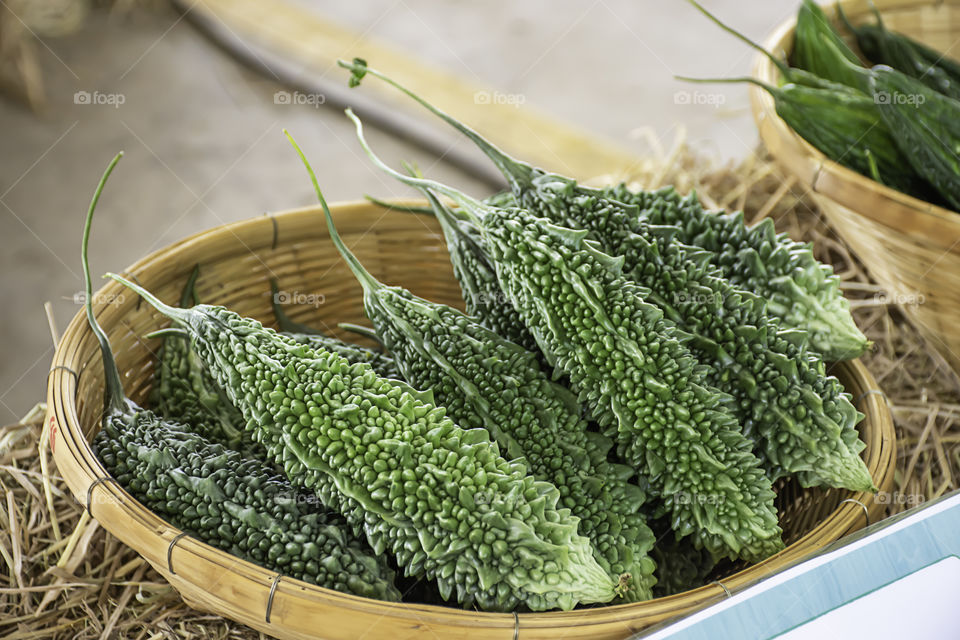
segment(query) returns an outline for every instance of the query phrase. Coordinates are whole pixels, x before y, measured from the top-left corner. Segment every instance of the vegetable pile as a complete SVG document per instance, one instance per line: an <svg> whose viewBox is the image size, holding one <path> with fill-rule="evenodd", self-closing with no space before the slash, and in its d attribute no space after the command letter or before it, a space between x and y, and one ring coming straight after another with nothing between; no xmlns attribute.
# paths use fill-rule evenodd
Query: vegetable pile
<svg viewBox="0 0 960 640"><path fill-rule="evenodd" d="M671 189L634 193L621 186L595 190L509 157L470 129L357 60L346 64L354 87L371 74L399 88L474 141L505 175L512 190L481 201L427 178L409 166L407 175L387 167L370 149L351 110L360 143L375 165L425 195L428 206L406 213L437 217L464 297L466 313L376 280L340 237L308 160L290 137L317 192L330 238L363 288L364 307L374 329L351 327L379 341L382 351L335 339L289 319L278 301L279 283L271 281L277 330L196 297L194 269L175 308L142 287L109 273L172 321L149 336L164 337L149 411L125 400L110 349L88 303L88 320L102 347L107 382L106 412L93 448L109 472L143 504L193 536L279 573L357 595L395 601L416 581L415 599L497 611L539 611L595 604L635 602L700 586L718 562L761 561L783 549L773 482L788 476L805 485L875 492L855 426L862 418L823 361L855 357L870 345L854 325L832 270L813 259L810 247L776 234L768 224L746 227L741 214L715 214ZM95 204L116 159L105 174L88 213L83 259Z"/></svg>
<svg viewBox="0 0 960 640"><path fill-rule="evenodd" d="M906 36L887 29L879 12L874 9L876 23L852 24L838 5L839 18L844 30L852 36L850 46L815 2L804 0L797 14L794 47L789 61L781 60L723 24L694 1L689 1L724 29L766 54L781 72L781 86L772 86L752 78L732 79L757 84L772 95L777 113L791 128L830 159L891 188L943 207L960 210L960 71L959 63Z"/></svg>

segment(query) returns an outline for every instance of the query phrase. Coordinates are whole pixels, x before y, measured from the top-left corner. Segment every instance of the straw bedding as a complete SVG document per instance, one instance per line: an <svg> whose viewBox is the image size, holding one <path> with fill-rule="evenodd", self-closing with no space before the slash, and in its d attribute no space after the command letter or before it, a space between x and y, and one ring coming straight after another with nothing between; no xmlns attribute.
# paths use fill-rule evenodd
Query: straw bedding
<svg viewBox="0 0 960 640"><path fill-rule="evenodd" d="M58 477L46 447L42 408L36 408L19 423L0 428L0 569L6 578L0 592L0 637L19 640L36 638L77 639L119 637L141 639L178 638L258 638L264 635L237 623L187 608L174 590L137 555L89 518ZM875 498L886 501L889 515L957 489L960 466L960 384L945 362L922 340L895 303L922 304L922 300L891 301L821 219L813 202L764 155L753 156L739 165L718 167L680 143L667 152L654 147L648 162L632 169L631 180L643 188L672 182L682 191L694 188L710 206L745 210L748 222L769 216L793 238L814 241L819 258L834 265L853 304L856 320L875 346L863 359L892 404L899 445L895 493Z"/></svg>

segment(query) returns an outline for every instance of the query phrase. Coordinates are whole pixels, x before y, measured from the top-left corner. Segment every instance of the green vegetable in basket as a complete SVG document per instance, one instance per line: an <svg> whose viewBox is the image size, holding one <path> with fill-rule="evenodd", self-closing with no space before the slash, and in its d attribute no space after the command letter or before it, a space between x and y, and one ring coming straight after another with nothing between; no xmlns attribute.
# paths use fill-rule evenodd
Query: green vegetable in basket
<svg viewBox="0 0 960 640"><path fill-rule="evenodd" d="M771 487L734 418L724 409L725 400L717 391L702 386L703 372L659 309L643 301L649 292L620 275L623 259L602 253L585 237L588 233L554 225L523 210L508 211L484 205L451 188L432 181L404 176L384 165L365 144L360 121L348 110L366 152L377 165L406 184L433 190L453 199L467 218L481 231L502 288L510 296L549 362L570 376L571 388L609 436L617 438L621 455L643 476L664 503L679 534L690 535L714 554L759 560L782 548ZM707 495L711 499L687 499Z"/></svg>
<svg viewBox="0 0 960 640"><path fill-rule="evenodd" d="M384 561L354 538L340 516L320 508L297 503L291 485L273 476L263 464L205 439L189 427L166 420L151 411L142 409L124 395L121 379L108 339L92 312L92 288L87 251L94 210L107 180L123 153L110 162L95 192L88 211L83 235L81 256L86 290L85 309L88 323L101 349L105 384L102 426L93 441L94 452L112 475L137 498L168 521L208 543L274 571L343 592L386 600L400 601L400 593L393 584L394 573Z"/></svg>
<svg viewBox="0 0 960 640"><path fill-rule="evenodd" d="M343 357L351 363L363 362L369 364L380 377L400 379L400 375L393 358L381 352L325 335L308 326L293 321L287 316L279 302L279 291L276 281L272 279L271 283L272 293L272 306L274 314L280 333L315 350L331 351Z"/></svg>
<svg viewBox="0 0 960 640"><path fill-rule="evenodd" d="M538 354L539 350L533 337L523 323L513 304L502 291L496 279L495 271L481 245L482 240L471 226L466 224L443 224L442 228L454 275L460 286L467 314L478 319L482 324L504 338ZM370 198L376 204L405 212L433 214L436 207L401 207ZM438 202L436 206L444 206Z"/></svg>
<svg viewBox="0 0 960 640"><path fill-rule="evenodd" d="M755 293L766 302L771 313L780 317L785 328L801 329L809 335L813 347L831 359L847 359L860 355L870 343L852 321L848 302L839 291L839 280L829 267L816 261L809 245L791 241L786 234L775 234L771 219L749 228L744 225L742 213L723 215L709 214L698 205L673 208L671 198L676 194L672 189L635 193L622 186L601 190L584 187L563 176L550 174L509 157L473 131L358 59L351 63L340 61L340 65L351 70L358 79L369 73L393 85L466 135L486 153L510 182L515 195L521 205L544 215L544 199L549 198L553 207L578 210L577 198L594 198L628 205L623 209L636 217L635 234L644 236L646 223L678 227L675 240L710 252L711 261L733 285ZM668 204L658 210L651 207L664 201ZM660 214L650 220L651 211Z"/></svg>
<svg viewBox="0 0 960 640"><path fill-rule="evenodd" d="M774 100L776 112L793 130L830 159L896 190L936 202L940 199L920 172L915 170L897 143L897 138L883 118L879 106L871 96L851 88L823 88L801 84L789 83L776 87L749 77L709 80L682 78L694 82L747 82L763 88Z"/></svg>
<svg viewBox="0 0 960 640"><path fill-rule="evenodd" d="M456 309L422 299L399 287L388 287L375 279L344 244L335 227L313 171L298 148L325 212L331 239L362 286L366 312L409 383L418 388L431 389L436 400L462 428L485 428L511 458L524 458L535 478L553 483L560 491L560 503L581 519L579 531L591 540L596 559L608 574L623 576L622 589L626 601L650 599L654 565L647 555L655 540L640 511L644 498L643 490L622 480L625 474L603 458L592 460L586 422L580 416L580 407L571 393L545 377L534 354L501 337ZM434 206L443 206L434 198Z"/></svg>
<svg viewBox="0 0 960 640"><path fill-rule="evenodd" d="M275 460L293 484L316 491L323 503L337 509L379 554L389 550L408 575L434 577L445 599L455 590L458 602L492 610L572 608L578 603L608 602L615 596L616 579L605 573L595 560L589 540L577 532L578 519L558 503L560 496L555 486L533 479L522 462L505 460L484 429L461 429L429 397L398 381L381 378L365 363L352 364L334 352L314 350L222 307L199 305L187 310L167 306L143 288L110 273L190 334L194 347Z"/></svg>
<svg viewBox="0 0 960 640"><path fill-rule="evenodd" d="M889 129L896 132L895 141L913 168L929 182L949 205L960 212L960 102L929 88L922 82L889 67L879 65L870 70L869 87L881 116Z"/></svg>
<svg viewBox="0 0 960 640"><path fill-rule="evenodd" d="M847 64L847 70L856 75L859 84L868 91L886 127L896 133L893 139L910 164L936 191L953 208L960 210L960 102L931 89L921 81L885 65L878 65L868 70ZM829 49L833 45L826 41L823 45Z"/></svg>
<svg viewBox="0 0 960 640"><path fill-rule="evenodd" d="M860 60L838 34L820 6L811 0L804 0L797 14L794 46L792 55L793 65L825 79L852 87L858 87L857 75L849 69L849 65L861 65ZM832 46L824 46L824 41L829 41Z"/></svg>
<svg viewBox="0 0 960 640"><path fill-rule="evenodd" d="M861 52L873 63L887 65L921 81L929 87L953 99L960 99L960 64L919 42L899 33L888 30L884 24L880 13L874 9L877 22L873 24L862 24L854 27L838 5L840 16L848 30L855 36Z"/></svg>
<svg viewBox="0 0 960 640"><path fill-rule="evenodd" d="M204 438L257 457L262 456L262 449L243 428L244 422L241 414L229 401L224 393L213 380L203 364L190 347L189 339L182 335L174 334L165 337L158 353L158 363L155 373L155 383L151 395L156 411L166 419L190 425ZM194 287L199 271L199 264L191 273L181 295L180 306L186 307L199 301Z"/></svg>
<svg viewBox="0 0 960 640"><path fill-rule="evenodd" d="M382 555L377 555L354 536L345 520L338 514L323 507L315 497L299 491L261 462L201 437L188 426L154 420L140 420L120 430L109 424L94 439L95 452L110 473L141 503L177 527L208 544L287 576L340 591L382 600L399 601L402 596L394 584L394 573Z"/></svg>

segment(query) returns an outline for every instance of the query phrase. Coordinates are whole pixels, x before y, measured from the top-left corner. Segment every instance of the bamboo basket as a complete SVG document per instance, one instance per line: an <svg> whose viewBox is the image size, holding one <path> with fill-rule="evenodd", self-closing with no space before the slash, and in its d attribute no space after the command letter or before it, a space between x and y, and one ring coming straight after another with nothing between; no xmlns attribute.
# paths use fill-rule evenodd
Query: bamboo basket
<svg viewBox="0 0 960 640"><path fill-rule="evenodd" d="M880 496L836 490L805 490L786 482L778 487L778 504L788 548L758 565L732 570L717 583L674 596L636 604L532 614L493 614L436 606L388 603L343 594L277 575L192 539L154 515L113 482L93 454L88 442L100 427L103 379L100 353L82 311L73 318L56 351L48 383L50 446L60 472L74 495L106 529L144 556L195 608L220 614L279 638L345 640L360 638L482 640L577 638L620 639L660 621L695 610L804 557L844 535L880 518L886 505ZM175 302L194 264L202 264L197 289L202 300L272 323L268 277L274 275L293 301L314 303L290 309L290 317L336 333L337 321L363 322L361 289L330 242L320 209L310 208L247 220L206 231L154 253L129 268L126 273L167 301ZM339 232L377 279L405 286L428 299L462 306L439 227L432 218L387 212L368 203L349 203L332 207ZM112 343L127 395L141 402L149 391L158 342L141 337L166 323L153 309L112 280L95 297L95 312ZM892 488L895 459L895 437L891 414L872 377L858 360L832 367L866 417L859 427L867 446L863 455L877 486L886 493Z"/></svg>
<svg viewBox="0 0 960 640"><path fill-rule="evenodd" d="M772 156L810 192L832 226L864 263L876 281L886 289L891 301L898 303L930 342L946 358L956 373L960 373L960 324L955 320L960 314L960 214L896 191L832 161L799 136L776 114L773 99L761 88L751 87L751 101L760 136ZM950 51L960 34L960 0L873 0L888 28L904 33L940 51ZM766 49L777 55L791 52L793 44L795 18L777 27L766 43ZM853 24L872 19L870 3L863 0L846 0L839 3ZM777 84L781 75L769 59L759 56L754 67L754 76L768 83ZM828 14L836 9L825 7Z"/></svg>

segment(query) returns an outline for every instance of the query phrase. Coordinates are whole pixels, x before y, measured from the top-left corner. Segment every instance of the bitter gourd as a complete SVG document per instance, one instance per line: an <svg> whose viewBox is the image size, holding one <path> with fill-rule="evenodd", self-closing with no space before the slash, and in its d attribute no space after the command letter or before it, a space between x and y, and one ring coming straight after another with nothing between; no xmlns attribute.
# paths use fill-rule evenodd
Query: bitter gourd
<svg viewBox="0 0 960 640"><path fill-rule="evenodd" d="M326 335L306 325L295 322L287 316L278 300L278 287L276 281L271 281L272 294L272 308L280 333L314 349L330 351L336 353L352 363L363 362L369 364L378 375L385 378L399 379L401 376L392 357L384 353Z"/></svg>
<svg viewBox="0 0 960 640"><path fill-rule="evenodd" d="M763 301L728 284L703 257L704 253L679 244L672 239L672 228L637 227L618 204L589 195L575 196L576 183L556 180L530 188L528 200L536 205L536 213L555 224L586 229L605 252L624 258L624 274L649 291L647 299L663 310L667 318L693 336L688 346L710 369L705 382L736 398L735 413L746 435L757 442L756 451L772 479L782 474L797 474L805 486L824 485L865 491L874 489L868 470L858 454L864 446L854 428L861 418L837 379L827 376L820 356L808 352L795 331L781 331L777 320L767 315Z"/></svg>
<svg viewBox="0 0 960 640"><path fill-rule="evenodd" d="M746 435L757 441L757 452L773 479L784 473L799 474L804 485L819 484L867 491L874 486L859 453L863 447L854 428L860 417L836 379L825 376L822 361L802 348L803 337L795 332L781 333L778 321L768 316L764 300L735 288L708 263L710 253L676 242L673 227L655 229L639 220L624 207L580 186L572 179L542 173L510 157L454 119L441 113L444 119L474 140L501 170L524 208L557 225L587 230L603 251L624 258L624 275L649 290L647 299L665 312L667 318L694 336L689 348L712 370L706 381L736 399L736 414ZM440 112L421 99L416 99L436 114Z"/></svg>
<svg viewBox="0 0 960 640"><path fill-rule="evenodd" d="M169 421L149 410L145 410L126 397L108 339L92 312L92 286L87 252L93 214L106 181L123 153L110 162L92 198L84 227L81 255L86 291L85 313L90 327L100 346L105 380L104 410L100 428L93 441L94 452L114 478L147 506L174 524L208 543L282 574L348 593L387 600L400 600L400 593L393 584L394 571L352 536L341 517L316 505L298 504L291 486L275 477L257 460L245 460L240 453L210 442L193 432L192 427Z"/></svg>
<svg viewBox="0 0 960 640"><path fill-rule="evenodd" d="M874 7L875 24L862 24L855 26L848 20L840 5L837 5L839 15L846 27L855 37L860 50L872 63L887 65L919 80L931 88L953 99L960 99L960 65L946 56L907 36L887 29L880 13Z"/></svg>
<svg viewBox="0 0 960 640"><path fill-rule="evenodd" d="M813 257L811 245L794 242L785 234L775 234L772 220L767 219L752 227L745 227L742 212L720 215L706 212L694 196L680 200L672 189L636 193L621 185L604 189L592 189L578 185L574 194L598 197L636 207L628 209L637 212L637 223L677 226L676 240L709 251L712 262L733 285L754 293L766 301L769 311L781 318L784 327L806 331L813 346L828 359L838 360L856 357L865 351L870 343L856 326L850 314L849 303L840 292L839 279L829 266L820 263ZM556 180L565 181L570 179L550 174L492 151L495 149L478 134L389 78L370 68L359 58L352 62L338 61L341 66L352 71L351 84L355 86L368 72L394 86L462 132L483 150L510 181L518 202L523 206L532 206L524 198L535 184L548 185Z"/></svg>
<svg viewBox="0 0 960 640"><path fill-rule="evenodd" d="M139 286L109 273L191 334L194 348L223 387L292 484L316 491L323 503L337 509L379 554L389 550L408 574L435 578L444 599L455 590L458 602L493 610L571 608L578 603L607 602L615 596L616 579L604 572L594 558L590 541L576 532L579 520L560 506L557 487L530 477L523 462L505 460L485 429L461 429L424 395L397 381L380 378L366 363L351 364L336 353L311 349L224 308L199 305L187 310L170 307Z"/></svg>
<svg viewBox="0 0 960 640"><path fill-rule="evenodd" d="M523 458L536 478L554 483L560 492L560 502L581 520L579 531L592 541L596 559L608 574L624 576L620 589L627 601L650 599L654 564L647 555L655 539L639 510L644 501L643 490L622 480L623 474L608 462L590 460L587 427L575 398L567 390L549 381L531 352L499 336L456 309L420 298L400 287L388 287L374 278L344 244L336 229L311 167L303 158L326 216L331 239L364 289L364 307L385 346L394 355L406 381L417 388L431 389L436 400L462 428L485 428L512 458Z"/></svg>
<svg viewBox="0 0 960 640"><path fill-rule="evenodd" d="M623 260L600 252L582 231L560 227L520 209L509 212L486 205L440 183L401 175L381 162L363 140L361 121L348 109L365 152L380 167L408 185L428 188L453 199L482 233L502 288L508 293L549 362L569 375L572 387L600 427L618 440L620 455L640 472L665 505L680 536L689 535L715 555L760 560L783 547L773 501L773 491L737 422L726 410L724 396L701 384L704 371L681 342L675 327L664 321L662 311L643 301L649 292L620 274ZM710 499L692 499L688 496L706 496Z"/></svg>
<svg viewBox="0 0 960 640"><path fill-rule="evenodd" d="M890 129L897 132L895 140L911 165L932 185L943 199L955 210L960 211L960 127L960 102L931 89L922 82L887 66L877 65L869 71L868 86L883 120Z"/></svg>
<svg viewBox="0 0 960 640"><path fill-rule="evenodd" d="M304 581L348 593L382 600L399 601L402 596L394 584L394 573L385 560L356 539L342 516L321 506L315 496L297 490L260 461L205 439L184 425L142 419L120 430L111 422L93 439L94 450L109 472L145 506L179 528L213 546L267 568Z"/></svg>
<svg viewBox="0 0 960 640"><path fill-rule="evenodd" d="M258 457L262 452L243 427L244 423L242 416L211 377L203 364L192 351L188 337L174 333L165 337L159 350L154 387L151 392L155 410L166 419L193 426L197 433L207 439ZM187 307L199 301L195 291L195 282L200 269L198 265L191 273L181 295L180 306Z"/></svg>

